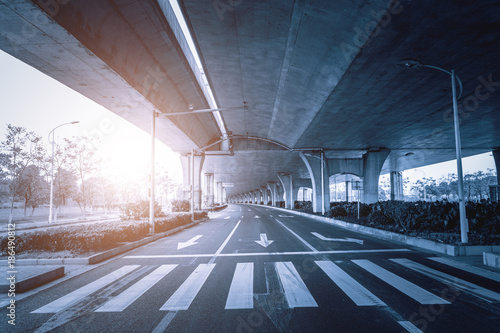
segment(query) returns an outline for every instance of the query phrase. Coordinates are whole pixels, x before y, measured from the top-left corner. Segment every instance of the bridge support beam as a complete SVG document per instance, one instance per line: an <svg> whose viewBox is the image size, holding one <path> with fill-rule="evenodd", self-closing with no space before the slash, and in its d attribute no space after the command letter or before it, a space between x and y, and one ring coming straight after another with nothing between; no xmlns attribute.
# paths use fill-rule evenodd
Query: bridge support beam
<svg viewBox="0 0 500 333"><path fill-rule="evenodd" d="M205 184L206 188L205 193L205 198L204 202L207 207L210 208L214 207L214 174L212 173L205 173Z"/></svg>
<svg viewBox="0 0 500 333"><path fill-rule="evenodd" d="M314 155L310 154L305 154L301 151L299 155L308 169L312 184L312 200L313 212L320 212L323 214L330 209L329 184L329 180L327 162L323 152Z"/></svg>
<svg viewBox="0 0 500 333"><path fill-rule="evenodd" d="M284 191L285 207L285 208L290 209L292 209L294 201L293 196L293 185L292 176L288 174L284 173L278 173L278 177L282 185Z"/></svg>
<svg viewBox="0 0 500 333"><path fill-rule="evenodd" d="M403 196L403 182L402 173L399 171L391 171L390 174L390 183L391 191L390 198L392 201L396 200L400 201L404 199Z"/></svg>
<svg viewBox="0 0 500 333"><path fill-rule="evenodd" d="M187 154L180 157L182 169L183 169L183 199L186 200L190 198L191 192L191 187L194 187L194 209L200 210L202 207L202 195L201 176L203 165L205 159L205 155L194 155L194 172L193 174L191 159L191 154Z"/></svg>
<svg viewBox="0 0 500 333"><path fill-rule="evenodd" d="M381 149L378 151L369 151L363 155L363 203L374 203L378 201L378 187L380 173L383 165L386 159L390 152L390 150L385 149Z"/></svg>
<svg viewBox="0 0 500 333"><path fill-rule="evenodd" d="M216 182L216 200L218 204L222 205L223 203L223 192L222 194L223 189L222 182Z"/></svg>
<svg viewBox="0 0 500 333"><path fill-rule="evenodd" d="M497 185L500 185L500 148L498 149L493 150L493 155L497 171Z"/></svg>
<svg viewBox="0 0 500 333"><path fill-rule="evenodd" d="M277 198L278 193L277 184L273 182L270 182L266 184L270 192L272 205L274 207L276 206Z"/></svg>

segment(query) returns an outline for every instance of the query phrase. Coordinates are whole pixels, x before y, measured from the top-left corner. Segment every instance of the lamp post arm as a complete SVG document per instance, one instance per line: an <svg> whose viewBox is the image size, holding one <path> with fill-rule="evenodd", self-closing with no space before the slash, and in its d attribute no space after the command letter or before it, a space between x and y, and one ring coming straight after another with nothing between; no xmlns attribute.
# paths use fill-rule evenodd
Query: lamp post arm
<svg viewBox="0 0 500 333"><path fill-rule="evenodd" d="M449 74L447 75L453 76L452 72L439 67L430 65L425 65L425 64L421 66L424 67L435 69L443 72ZM462 82L459 77L455 74L454 76L456 79L459 85L460 91L458 95L457 100L461 98L463 90L463 86Z"/></svg>

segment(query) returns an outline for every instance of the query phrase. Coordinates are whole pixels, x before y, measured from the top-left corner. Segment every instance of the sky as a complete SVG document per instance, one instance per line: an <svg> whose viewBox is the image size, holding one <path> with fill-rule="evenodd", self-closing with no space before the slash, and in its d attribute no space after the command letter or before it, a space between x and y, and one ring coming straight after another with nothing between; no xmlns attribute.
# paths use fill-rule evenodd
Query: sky
<svg viewBox="0 0 500 333"><path fill-rule="evenodd" d="M105 108L37 70L0 50L0 110L1 142L5 139L6 124L21 126L42 136L45 143L49 147L48 135L52 129L61 124L73 121L80 121L79 124L61 126L55 132L55 142L61 142L63 138L91 135L101 140L97 148L101 158L108 161L112 169L116 171L115 175L131 179L143 176L139 174L145 172L149 175L150 150L151 142L150 135ZM156 162L172 172L179 181L182 174L178 154L156 139Z"/></svg>
<svg viewBox="0 0 500 333"><path fill-rule="evenodd" d="M101 106L51 78L0 50L0 120L0 124L3 128L1 141L3 140L7 123L23 127L42 135L48 147L48 134L55 127L63 123L79 120L79 124L62 126L56 130L56 143L66 137L85 135L92 135L102 138L102 142L99 146L99 153L103 159L108 160L112 169L116 170L116 175L131 179L149 172L148 163L150 159L150 135ZM404 171L404 178L409 177L412 181L424 177L431 177L438 179L450 173L456 173L456 161L451 161ZM156 145L157 163L170 170L179 182L182 174L179 158L171 149L157 140ZM496 170L492 154L487 153L463 159L464 174L481 170L485 172L489 169Z"/></svg>

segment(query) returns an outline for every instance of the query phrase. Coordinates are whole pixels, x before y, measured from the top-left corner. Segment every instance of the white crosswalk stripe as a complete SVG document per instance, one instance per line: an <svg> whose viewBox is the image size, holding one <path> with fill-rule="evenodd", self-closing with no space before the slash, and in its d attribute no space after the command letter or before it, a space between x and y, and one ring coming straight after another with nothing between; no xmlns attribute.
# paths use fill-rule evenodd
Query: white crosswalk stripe
<svg viewBox="0 0 500 333"><path fill-rule="evenodd" d="M116 297L115 297L96 310L96 312L121 312L130 305L153 286L174 269L178 265L162 265L126 290Z"/></svg>
<svg viewBox="0 0 500 333"><path fill-rule="evenodd" d="M484 300L490 302L500 302L500 294L495 292L458 278L439 271L433 269L408 259L401 258L399 259L389 259L392 261L437 280L448 285L452 286L465 292L471 294Z"/></svg>
<svg viewBox="0 0 500 333"><path fill-rule="evenodd" d="M198 293L207 279L211 272L215 266L215 264L200 264L190 276L186 280L160 309L160 310L165 311L170 311L187 310Z"/></svg>
<svg viewBox="0 0 500 333"><path fill-rule="evenodd" d="M253 291L254 269L254 263L238 263L236 268L230 288L228 296L226 303L225 309L249 309L253 308Z"/></svg>
<svg viewBox="0 0 500 333"><path fill-rule="evenodd" d="M315 261L316 264L327 274L330 279L342 289L345 294L349 296L354 303L359 306L385 306L385 303L369 291L331 261Z"/></svg>
<svg viewBox="0 0 500 333"><path fill-rule="evenodd" d="M474 266L461 262L442 257L429 257L428 259L462 270L490 279L494 281L500 282L500 274L487 270Z"/></svg>
<svg viewBox="0 0 500 333"><path fill-rule="evenodd" d="M356 264L377 277L415 300L421 304L449 304L451 303L437 296L410 282L367 260L363 259L364 260L351 260Z"/></svg>
<svg viewBox="0 0 500 333"><path fill-rule="evenodd" d="M285 294L286 299L290 308L303 307L317 307L318 305L309 291L292 263L293 262L276 262L275 265L277 273Z"/></svg>
<svg viewBox="0 0 500 333"><path fill-rule="evenodd" d="M139 267L139 265L126 265L117 270L68 294L36 310L31 313L56 313L73 305L77 303L84 298L89 295L110 284L126 275L132 271Z"/></svg>
<svg viewBox="0 0 500 333"><path fill-rule="evenodd" d="M73 306L88 296L118 281L126 280L126 276L135 269L138 277L144 275L139 281L132 283L125 290L96 309L95 312L122 312L151 289L170 273L179 265L173 264L168 265L161 265L148 274L142 273L137 269L141 265L126 265L37 309L31 313L56 313ZM272 263L275 269L271 273L279 282L280 286L278 291L283 293L284 298L289 308L312 307L318 307L316 300L291 261ZM450 304L450 302L436 295L390 271L366 259L357 259L350 261L379 279L377 281L389 288L394 288L422 304ZM342 263L336 264L328 260L319 260L314 262L329 278L337 286L358 306L386 306L386 304L347 272L342 269ZM225 302L225 310L244 309L254 309L254 262L245 262L236 264ZM182 284L173 293L159 310L164 311L173 311L188 310L216 266L214 263L199 264ZM388 260L403 266L490 302L500 302L500 294L405 258L390 259ZM400 325L411 331L408 322L400 321Z"/></svg>

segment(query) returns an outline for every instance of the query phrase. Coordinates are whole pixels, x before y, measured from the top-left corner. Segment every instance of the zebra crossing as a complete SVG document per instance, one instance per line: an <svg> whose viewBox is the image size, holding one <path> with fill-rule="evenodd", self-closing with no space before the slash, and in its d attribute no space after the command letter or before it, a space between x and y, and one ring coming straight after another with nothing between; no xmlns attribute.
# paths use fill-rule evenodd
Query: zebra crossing
<svg viewBox="0 0 500 333"><path fill-rule="evenodd" d="M500 302L500 293L490 290L442 272L406 258L394 258L387 260L392 269L383 268L378 264L366 259L346 260L347 263L359 268L376 278L377 283L383 284L394 291L403 294L421 304L450 304L450 302L416 284L405 279L394 272L395 268L416 272L425 278L429 278L464 291L474 296L491 303ZM313 263L330 279L356 306L365 307L387 306L385 302L352 276L340 265L328 260L317 260ZM283 295L289 308L318 308L317 300L313 295L292 261L272 262ZM111 298L94 310L96 312L122 312L161 281L176 273L177 264L161 265L121 292ZM59 298L31 312L34 313L57 313L77 304L85 298L114 283L138 269L141 265L126 265ZM173 311L188 310L218 264L209 263L198 265L168 298L158 311ZM226 298L224 310L250 309L254 308L254 274L255 268L253 262L236 263ZM497 275L489 278L496 282Z"/></svg>

